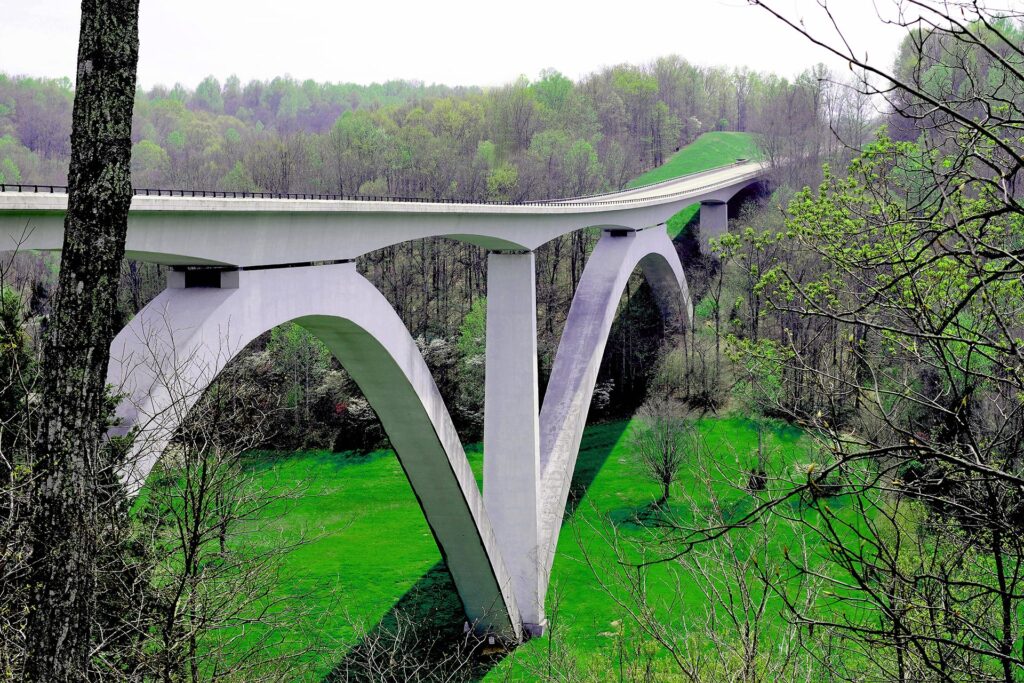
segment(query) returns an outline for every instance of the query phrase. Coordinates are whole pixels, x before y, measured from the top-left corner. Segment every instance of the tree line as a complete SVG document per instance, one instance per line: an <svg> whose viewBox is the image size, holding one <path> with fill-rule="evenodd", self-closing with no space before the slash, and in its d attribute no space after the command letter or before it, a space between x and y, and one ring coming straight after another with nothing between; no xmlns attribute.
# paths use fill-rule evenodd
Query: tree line
<svg viewBox="0 0 1024 683"><path fill-rule="evenodd" d="M569 196L619 188L636 175L667 160L668 156L703 132L726 130L763 132L783 123L797 130L816 117L823 69L810 69L793 82L771 74L694 65L672 55L643 66L621 65L593 73L576 82L553 70L495 88L452 88L399 81L363 86L278 78L244 84L232 76L222 83L210 76L194 89L156 87L136 93L132 132L132 174L135 187L406 196L436 199L521 199ZM64 184L69 148L72 83L66 79L39 79L0 75L0 182Z"/></svg>

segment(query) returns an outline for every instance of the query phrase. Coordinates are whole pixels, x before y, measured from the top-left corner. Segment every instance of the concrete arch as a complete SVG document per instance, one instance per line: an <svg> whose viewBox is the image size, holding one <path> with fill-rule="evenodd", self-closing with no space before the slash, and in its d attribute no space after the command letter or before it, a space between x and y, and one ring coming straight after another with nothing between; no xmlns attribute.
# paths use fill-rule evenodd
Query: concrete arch
<svg viewBox="0 0 1024 683"><path fill-rule="evenodd" d="M442 398L409 332L380 292L356 271L355 263L239 272L238 288L168 288L142 310L113 342L107 381L128 395L116 410L119 424L114 434L137 430L135 466L126 476L132 489L138 488L195 402L225 364L260 333L292 320L319 336L346 367L380 417L449 568L470 621L480 630L495 631L517 639L521 636L521 621L506 571L478 487Z"/></svg>
<svg viewBox="0 0 1024 683"><path fill-rule="evenodd" d="M555 358L540 414L540 505L540 566L545 587L549 576L582 436L601 361L621 296L633 271L639 264L652 287L666 320L688 325L692 322L692 306L684 273L674 246L663 227L633 232L606 232L599 241L586 265L571 305Z"/></svg>

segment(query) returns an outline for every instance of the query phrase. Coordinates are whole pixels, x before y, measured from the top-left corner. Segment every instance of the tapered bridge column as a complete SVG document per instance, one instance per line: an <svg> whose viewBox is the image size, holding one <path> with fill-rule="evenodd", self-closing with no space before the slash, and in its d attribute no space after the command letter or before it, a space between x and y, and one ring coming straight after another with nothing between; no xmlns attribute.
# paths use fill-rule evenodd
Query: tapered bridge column
<svg viewBox="0 0 1024 683"><path fill-rule="evenodd" d="M513 590L526 630L536 636L544 629L544 588L541 583L539 540L539 486L540 476L535 257L533 252L491 253L488 258L484 432L484 503L513 584Z"/></svg>
<svg viewBox="0 0 1024 683"><path fill-rule="evenodd" d="M711 255L710 239L719 238L728 231L728 203L720 201L703 201L700 207L700 226L699 231L701 252L707 255Z"/></svg>

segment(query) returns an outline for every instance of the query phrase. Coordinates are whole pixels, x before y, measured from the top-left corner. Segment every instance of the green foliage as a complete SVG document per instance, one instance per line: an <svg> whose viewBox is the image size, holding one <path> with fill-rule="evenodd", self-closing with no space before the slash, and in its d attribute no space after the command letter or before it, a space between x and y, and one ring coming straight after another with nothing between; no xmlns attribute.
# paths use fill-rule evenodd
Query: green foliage
<svg viewBox="0 0 1024 683"><path fill-rule="evenodd" d="M371 196L385 196L389 195L387 181L385 178L376 178L360 185L357 191L358 195Z"/></svg>
<svg viewBox="0 0 1024 683"><path fill-rule="evenodd" d="M516 167L509 162L505 162L490 171L487 177L486 185L487 187L487 195L490 200L497 201L508 201L512 196L518 183L518 171Z"/></svg>
<svg viewBox="0 0 1024 683"><path fill-rule="evenodd" d="M193 101L208 112L221 113L224 108L224 102L219 81L212 76L208 76L202 81L198 85L193 96Z"/></svg>
<svg viewBox="0 0 1024 683"><path fill-rule="evenodd" d="M715 300L710 296L706 296L700 300L694 308L694 316L695 320L709 320L713 317L717 306Z"/></svg>
<svg viewBox="0 0 1024 683"><path fill-rule="evenodd" d="M133 146L132 151L131 169L133 186L143 188L151 188L158 187L169 171L171 164L170 157L164 149L150 140L142 140Z"/></svg>
<svg viewBox="0 0 1024 683"><path fill-rule="evenodd" d="M769 124L772 99L787 93L749 74L742 78L723 69L697 67L677 58L667 58L650 67L616 66L574 81L555 71L544 71L534 83L524 77L499 89L451 88L396 81L366 86L298 80L287 77L243 84L234 75L222 83L210 75L190 91L179 84L170 90L160 87L137 92L133 134L139 156L156 153L142 142L162 147L168 157L135 162L144 185L222 190L249 188L280 192L356 192L363 183L386 177L391 193L426 198L543 198L616 189L633 176L659 163L708 126L700 122L735 117L738 87L744 88L745 126L753 130ZM61 183L65 180L71 99L70 82L6 77L0 81L0 135L12 135L21 148L12 157L24 181ZM254 182L250 184L236 167L240 162Z"/></svg>
<svg viewBox="0 0 1024 683"><path fill-rule="evenodd" d="M548 109L559 111L567 105L574 87L573 82L556 70L549 70L542 73L541 79L530 86L537 101Z"/></svg>
<svg viewBox="0 0 1024 683"><path fill-rule="evenodd" d="M473 359L476 363L483 356L485 349L486 321L486 298L480 297L475 300L464 318L459 332L458 349L463 359L468 360Z"/></svg>
<svg viewBox="0 0 1024 683"><path fill-rule="evenodd" d="M219 184L225 191L246 192L252 192L258 189L248 169L239 160L230 171L221 178Z"/></svg>
<svg viewBox="0 0 1024 683"><path fill-rule="evenodd" d="M184 148L186 144L186 136L183 130L173 130L167 134L167 145L173 149L180 150Z"/></svg>
<svg viewBox="0 0 1024 683"><path fill-rule="evenodd" d="M497 153L495 144L489 140L481 140L478 144L477 148L476 159L480 161L489 169L494 167L497 162Z"/></svg>
<svg viewBox="0 0 1024 683"><path fill-rule="evenodd" d="M0 183L10 183L14 184L21 183L22 179L20 170L14 160L5 157L0 163Z"/></svg>

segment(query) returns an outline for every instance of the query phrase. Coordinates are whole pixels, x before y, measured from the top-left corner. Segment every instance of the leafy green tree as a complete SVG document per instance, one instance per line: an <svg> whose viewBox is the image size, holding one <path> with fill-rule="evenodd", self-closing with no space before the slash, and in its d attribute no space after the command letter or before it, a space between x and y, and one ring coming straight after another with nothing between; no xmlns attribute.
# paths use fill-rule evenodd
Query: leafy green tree
<svg viewBox="0 0 1024 683"><path fill-rule="evenodd" d="M487 177L487 188L488 198L495 201L509 201L512 197L518 184L519 178L517 168L509 162L505 162L491 170Z"/></svg>
<svg viewBox="0 0 1024 683"><path fill-rule="evenodd" d="M249 171L241 161L237 161L230 171L223 176L218 183L218 188L226 191L243 192L251 192L256 191L256 185Z"/></svg>
<svg viewBox="0 0 1024 683"><path fill-rule="evenodd" d="M132 147L132 182L135 187L146 188L153 188L160 187L167 177L170 170L170 157L164 149L150 140L141 140Z"/></svg>
<svg viewBox="0 0 1024 683"><path fill-rule="evenodd" d="M1017 569L1024 554L1022 527L1024 460L1016 444L1024 437L1020 351L1013 331L1024 328L1024 287L1017 252L1024 241L1024 222L1016 211L1006 211L1006 197L963 165L947 176L951 161L942 154L882 137L839 178L829 173L819 191L803 190L790 205L787 232L795 250L814 255L821 265L809 270L801 259L768 268L758 283L773 310L838 329L834 345L820 347L790 338L780 345L768 339L745 347L750 368L782 364L799 385L828 387L819 403L771 404L822 436L829 458L786 492L813 502L804 527L826 542L836 574L830 578L838 605L859 604L858 617L840 623L830 611L795 605L799 598L781 588L801 621L833 630L853 650L889 648L876 665L897 680L917 679L928 672L1013 683L1024 664L1019 619L1024 575ZM855 507L844 512L820 502L839 486L857 491ZM777 387L764 387L762 398L778 396ZM992 155L984 146L974 146L973 155Z"/></svg>
<svg viewBox="0 0 1024 683"><path fill-rule="evenodd" d="M21 183L22 179L20 170L14 160L5 157L0 163L0 183L7 183L16 184Z"/></svg>
<svg viewBox="0 0 1024 683"><path fill-rule="evenodd" d="M566 151L564 164L568 185L568 194L577 196L591 193L599 189L602 183L602 168L598 159L598 155L591 143L583 140L578 140Z"/></svg>
<svg viewBox="0 0 1024 683"><path fill-rule="evenodd" d="M222 94L221 86L218 80L212 76L206 76L199 84L196 88L192 100L200 109L214 113L222 113L224 110L224 100Z"/></svg>
<svg viewBox="0 0 1024 683"><path fill-rule="evenodd" d="M459 330L457 345L459 363L457 375L458 381L458 399L456 403L456 418L465 438L482 437L483 423L486 317L486 299L482 297L475 301L466 315Z"/></svg>

